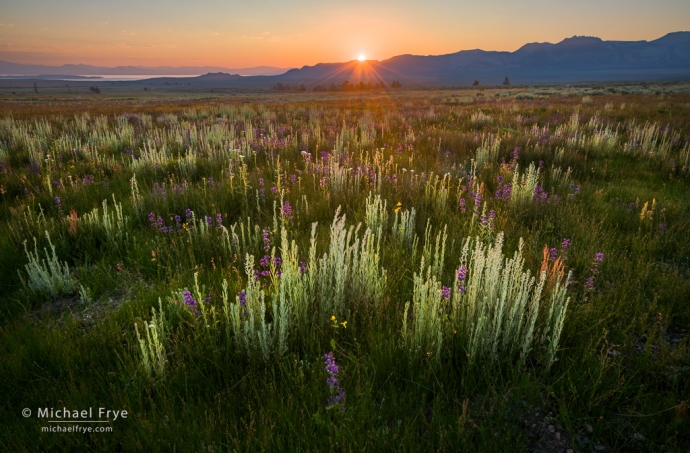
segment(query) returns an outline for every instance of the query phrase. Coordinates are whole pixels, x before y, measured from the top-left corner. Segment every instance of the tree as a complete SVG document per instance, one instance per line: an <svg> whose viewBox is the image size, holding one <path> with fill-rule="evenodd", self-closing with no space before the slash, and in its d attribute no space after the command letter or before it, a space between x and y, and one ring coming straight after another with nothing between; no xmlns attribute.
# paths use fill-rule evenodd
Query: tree
<svg viewBox="0 0 690 453"><path fill-rule="evenodd" d="M331 84L328 90L332 92L335 91L339 90L338 89L334 83L331 83Z"/></svg>
<svg viewBox="0 0 690 453"><path fill-rule="evenodd" d="M38 87L36 83L33 83L33 88L35 93L38 94Z"/></svg>
<svg viewBox="0 0 690 453"><path fill-rule="evenodd" d="M391 83L391 87L394 88L398 88L402 87L402 85L399 81L395 80Z"/></svg>
<svg viewBox="0 0 690 453"><path fill-rule="evenodd" d="M477 80L475 80L472 85L473 86L479 86L479 81Z"/></svg>
<svg viewBox="0 0 690 453"><path fill-rule="evenodd" d="M99 94L101 91L99 87L95 86L92 86L88 89L95 94Z"/></svg>
<svg viewBox="0 0 690 453"><path fill-rule="evenodd" d="M508 77L506 76L503 82L503 85L508 86L510 85L510 82Z"/></svg>
<svg viewBox="0 0 690 453"><path fill-rule="evenodd" d="M307 91L307 90L304 84L302 82L298 87L298 91L302 92Z"/></svg>

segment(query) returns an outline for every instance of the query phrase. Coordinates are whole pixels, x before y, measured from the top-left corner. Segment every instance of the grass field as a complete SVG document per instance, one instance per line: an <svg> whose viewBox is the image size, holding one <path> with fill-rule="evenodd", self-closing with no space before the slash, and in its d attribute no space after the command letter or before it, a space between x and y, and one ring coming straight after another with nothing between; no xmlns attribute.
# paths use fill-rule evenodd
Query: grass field
<svg viewBox="0 0 690 453"><path fill-rule="evenodd" d="M175 95L104 95L76 101L63 93L19 97L3 92L0 101L0 308L0 374L2 403L0 445L5 451L608 451L688 451L690 445L690 97L685 84L651 87L558 87L482 90L403 90L393 93L195 95L187 100ZM44 432L69 427L113 428L111 432ZM99 414L99 407L125 414Z"/></svg>

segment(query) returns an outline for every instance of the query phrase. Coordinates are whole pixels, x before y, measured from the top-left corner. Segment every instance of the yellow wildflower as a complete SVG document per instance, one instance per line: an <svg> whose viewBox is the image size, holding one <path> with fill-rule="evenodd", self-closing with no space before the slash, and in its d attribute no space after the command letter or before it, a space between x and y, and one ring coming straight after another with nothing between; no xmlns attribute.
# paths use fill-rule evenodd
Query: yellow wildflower
<svg viewBox="0 0 690 453"><path fill-rule="evenodd" d="M331 321L335 322L336 321L336 317L334 315L331 317Z"/></svg>
<svg viewBox="0 0 690 453"><path fill-rule="evenodd" d="M340 323L345 329L346 327L347 321L344 321Z"/></svg>

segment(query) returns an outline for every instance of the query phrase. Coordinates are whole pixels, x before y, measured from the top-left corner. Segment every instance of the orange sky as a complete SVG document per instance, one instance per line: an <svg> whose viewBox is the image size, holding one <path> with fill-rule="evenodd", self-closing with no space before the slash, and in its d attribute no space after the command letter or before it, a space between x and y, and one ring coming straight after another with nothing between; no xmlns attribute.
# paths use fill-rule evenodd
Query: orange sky
<svg viewBox="0 0 690 453"><path fill-rule="evenodd" d="M217 66L236 68L264 65L294 67L321 62L348 61L362 54L371 59L382 59L401 54L441 54L476 48L487 50L515 50L525 43L537 41L557 42L572 35L591 35L614 40L652 40L669 32L690 29L690 1L666 0L564 1L560 0L511 2L504 0L466 3L461 1L418 2L411 0L368 2L297 1L258 0L250 5L245 2L215 0L192 3L179 0L138 2L126 0L116 2L101 0L65 0L57 3L44 0L3 0L0 17L0 59L24 63L47 64L82 63L106 66L124 65Z"/></svg>

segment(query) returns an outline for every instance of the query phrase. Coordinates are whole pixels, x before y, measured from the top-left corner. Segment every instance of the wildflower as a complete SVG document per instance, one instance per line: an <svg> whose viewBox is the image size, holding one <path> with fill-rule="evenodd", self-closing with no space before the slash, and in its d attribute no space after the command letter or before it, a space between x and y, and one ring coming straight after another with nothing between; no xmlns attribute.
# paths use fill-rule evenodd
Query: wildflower
<svg viewBox="0 0 690 453"><path fill-rule="evenodd" d="M198 309L198 303L193 297L190 291L186 290L185 289L182 293L184 302L192 312L198 315L200 313Z"/></svg>
<svg viewBox="0 0 690 453"><path fill-rule="evenodd" d="M564 260L568 257L567 256L571 240L567 238L564 238L561 245L561 254Z"/></svg>
<svg viewBox="0 0 690 453"><path fill-rule="evenodd" d="M341 412L345 412L345 408L343 404L345 399L345 392L341 387L337 377L339 370L338 366L335 362L334 356L332 352L323 355L324 360L325 370L328 375L326 383L330 390L331 395L328 399L328 409L332 408L337 405L340 405Z"/></svg>
<svg viewBox="0 0 690 453"><path fill-rule="evenodd" d="M61 205L61 201L60 197L56 196L55 199L55 203L59 214L63 214L62 206Z"/></svg>
<svg viewBox="0 0 690 453"><path fill-rule="evenodd" d="M306 262L301 261L299 264L299 270L302 275L306 272L307 268L307 266Z"/></svg>
<svg viewBox="0 0 690 453"><path fill-rule="evenodd" d="M246 306L247 302L246 297L246 293L243 289L241 292L240 290L237 294L239 301L240 306Z"/></svg>
<svg viewBox="0 0 690 453"><path fill-rule="evenodd" d="M589 278L585 281L585 286L588 291L592 291L594 288L594 284L596 277L600 272L599 268L604 259L604 255L601 251L595 254L592 266L592 269L590 269L591 274Z"/></svg>
<svg viewBox="0 0 690 453"><path fill-rule="evenodd" d="M451 297L450 296L451 290L450 292L450 287L444 286L442 286L442 297L447 299Z"/></svg>
<svg viewBox="0 0 690 453"><path fill-rule="evenodd" d="M549 260L551 261L555 261L557 257L558 251L556 248L550 248L549 251Z"/></svg>
<svg viewBox="0 0 690 453"><path fill-rule="evenodd" d="M464 282L466 278L467 274L467 269L463 266L462 266L458 269L456 277L458 284L458 290L463 291L464 293L465 289Z"/></svg>
<svg viewBox="0 0 690 453"><path fill-rule="evenodd" d="M348 327L347 326L347 321L344 321L340 323L343 327L344 328Z"/></svg>
<svg viewBox="0 0 690 453"><path fill-rule="evenodd" d="M331 316L330 320L333 322L337 321L336 320L336 318L334 314L333 316Z"/></svg>
<svg viewBox="0 0 690 453"><path fill-rule="evenodd" d="M286 200L281 209L281 215L285 218L290 221L292 221L293 217L293 210L289 202L287 201Z"/></svg>
<svg viewBox="0 0 690 453"><path fill-rule="evenodd" d="M459 203L459 205L461 212L466 212L466 211L465 204L466 206L466 201L464 198L460 198Z"/></svg>
<svg viewBox="0 0 690 453"><path fill-rule="evenodd" d="M217 223L216 229L218 230L222 228L222 215L221 213L217 213L216 216L216 225Z"/></svg>

